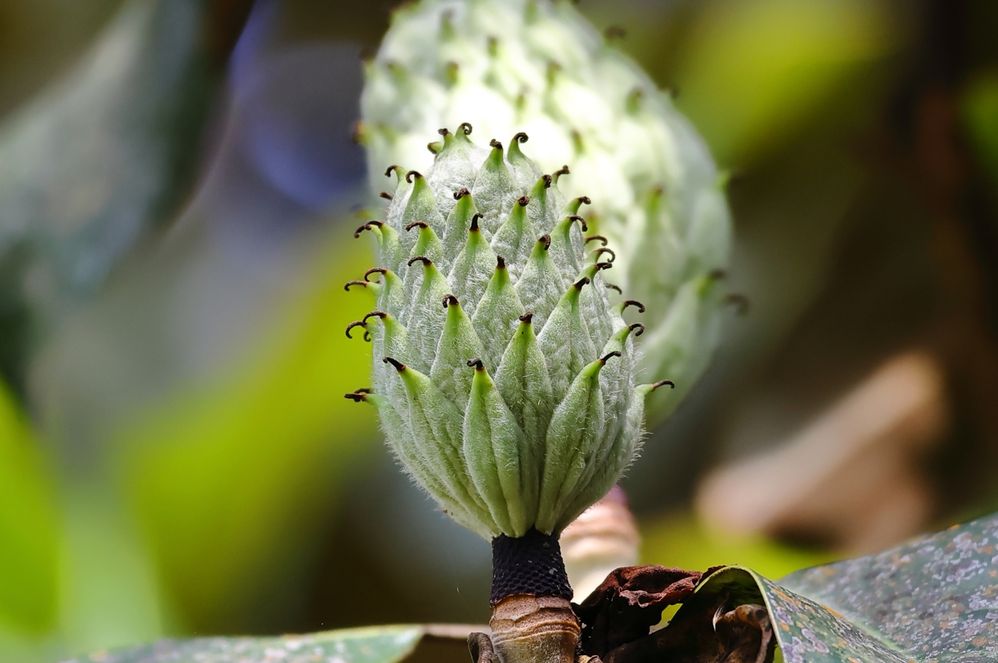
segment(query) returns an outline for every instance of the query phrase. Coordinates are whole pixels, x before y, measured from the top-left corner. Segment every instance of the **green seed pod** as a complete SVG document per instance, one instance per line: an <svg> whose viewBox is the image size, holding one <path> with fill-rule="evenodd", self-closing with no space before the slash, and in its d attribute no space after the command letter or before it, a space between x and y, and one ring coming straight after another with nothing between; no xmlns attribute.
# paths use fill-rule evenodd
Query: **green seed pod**
<svg viewBox="0 0 998 663"><path fill-rule="evenodd" d="M357 230L377 238L380 266L347 286L367 285L376 296L376 310L348 328L363 327L374 348L373 390L361 390L347 397L376 404L387 442L404 468L455 520L486 537L521 537L534 528L545 535L560 532L574 517L607 492L633 458L641 439L644 396L654 385L636 386L634 338L644 326L626 323L609 299L603 272L611 267L602 248L594 250L583 234L589 228L574 206L565 204L556 184L520 151L518 135L507 150L495 139L488 150L472 144L466 123L455 134L445 131L434 162L425 175L392 166L386 174L396 182L383 221L370 221Z"/></svg>
<svg viewBox="0 0 998 663"><path fill-rule="evenodd" d="M731 225L721 177L701 138L641 68L598 33L569 3L538 0L419 0L397 10L376 56L367 65L359 136L368 151L372 186L381 189L380 163L405 163L418 170L427 168L433 156L426 150L425 136L437 128L469 120L482 135L507 136L518 130L530 135L531 153L543 171L568 175L559 183L568 198L589 197L587 219L592 233L607 237L616 255L612 282L649 307L648 316L660 323L641 342L644 363L652 375L668 375L685 394L705 368L718 340L723 297L716 279L728 263ZM654 405L660 416L680 400L673 396ZM515 180L523 186L531 185L529 169Z"/></svg>

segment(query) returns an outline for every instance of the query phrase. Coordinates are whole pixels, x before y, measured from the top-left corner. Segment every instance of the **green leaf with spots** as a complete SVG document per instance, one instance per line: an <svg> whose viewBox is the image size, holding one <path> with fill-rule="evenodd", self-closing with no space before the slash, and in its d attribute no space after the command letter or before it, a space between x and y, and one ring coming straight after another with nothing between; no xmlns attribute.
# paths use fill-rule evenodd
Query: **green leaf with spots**
<svg viewBox="0 0 998 663"><path fill-rule="evenodd" d="M712 595L725 604L766 603L784 660L788 663L837 663L847 661L882 663L897 661L983 663L998 660L998 513L933 535L926 536L875 555L799 571L774 582L741 567L727 567L709 576L696 590L701 600Z"/></svg>
<svg viewBox="0 0 998 663"><path fill-rule="evenodd" d="M70 663L178 663L192 661L200 663L228 663L234 661L280 663L302 663L316 661L325 661L339 663L393 663L405 660L415 649L422 638L428 634L427 628L420 626L385 626L332 631L304 636L287 636L268 638L202 638L184 641L167 640L132 648L97 652L75 660Z"/></svg>

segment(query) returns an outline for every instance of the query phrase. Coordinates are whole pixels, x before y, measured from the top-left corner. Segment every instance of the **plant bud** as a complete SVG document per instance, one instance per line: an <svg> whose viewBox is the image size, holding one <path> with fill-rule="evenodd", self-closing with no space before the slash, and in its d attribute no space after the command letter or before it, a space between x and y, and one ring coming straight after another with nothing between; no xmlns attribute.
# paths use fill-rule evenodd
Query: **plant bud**
<svg viewBox="0 0 998 663"><path fill-rule="evenodd" d="M347 329L361 327L374 344L373 390L360 390L347 397L375 404L389 446L408 473L457 521L485 537L522 537L532 531L555 535L611 487L634 457L642 436L644 395L661 384L636 386L636 359L633 336L643 331L643 325L626 323L611 300L602 274L614 265L606 248L586 241L587 222L562 197L552 176L544 174L519 148L526 136L518 133L506 147L494 139L487 150L470 141L471 126L463 124L453 133L444 130L433 165L424 173L392 167L386 172L395 185L383 219L363 224L357 234L370 233L377 241L380 265L349 285L367 283L376 296L375 310Z"/></svg>
<svg viewBox="0 0 998 663"><path fill-rule="evenodd" d="M381 190L381 163L404 163L417 170L429 168L432 158L424 138L438 127L470 120L482 135L507 136L523 130L531 137L531 152L542 171L556 174L568 199L587 196L589 233L607 237L616 255L612 283L647 305L656 325L641 342L644 362L652 375L667 375L678 383L677 396L687 392L704 369L717 343L723 298L717 277L727 265L732 225L723 190L724 182L700 136L639 66L601 35L568 3L539 0L421 0L399 8L375 58L367 64L359 137L367 149L372 185ZM676 396L655 404L656 414L662 415L680 401ZM521 187L530 187L529 172L512 172Z"/></svg>

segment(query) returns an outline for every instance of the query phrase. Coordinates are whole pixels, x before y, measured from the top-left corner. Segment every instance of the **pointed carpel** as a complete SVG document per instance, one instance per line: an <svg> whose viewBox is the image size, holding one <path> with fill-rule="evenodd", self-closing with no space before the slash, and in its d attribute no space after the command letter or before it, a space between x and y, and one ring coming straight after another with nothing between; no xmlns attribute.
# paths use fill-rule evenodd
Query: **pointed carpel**
<svg viewBox="0 0 998 663"><path fill-rule="evenodd" d="M473 315L492 277L496 256L485 239L478 223L483 217L477 213L471 218L470 227L466 230L464 244L447 277L448 282L453 284L456 294L461 300L469 315Z"/></svg>
<svg viewBox="0 0 998 663"><path fill-rule="evenodd" d="M532 513L528 515L524 499L524 492L531 488L522 481L520 449L525 444L522 432L498 391L481 358L476 358L466 362L473 370L472 382L463 425L463 453L472 482L484 498L495 521L508 536L523 536L532 524Z"/></svg>
<svg viewBox="0 0 998 663"><path fill-rule="evenodd" d="M491 248L498 255L506 255L515 269L514 278L518 277L529 254L534 235L532 224L526 211L532 199L527 196L521 196L512 207L510 214L494 234L491 241Z"/></svg>
<svg viewBox="0 0 998 663"><path fill-rule="evenodd" d="M395 272L390 269L378 267L368 270L364 275L364 280L369 283L369 288L375 292L379 308L383 310L398 311L402 308L404 297L403 284ZM380 283L372 280L372 276L376 274L381 276Z"/></svg>
<svg viewBox="0 0 998 663"><path fill-rule="evenodd" d="M589 229L585 221L581 216L572 214L564 217L557 223L551 233L552 243L551 251L552 257L564 279L572 279L582 270L583 248L582 234L572 230L576 226L583 232Z"/></svg>
<svg viewBox="0 0 998 663"><path fill-rule="evenodd" d="M407 282L406 291L411 298L404 310L403 323L408 327L410 342L420 369L429 370L435 356L438 341L443 328L445 316L438 305L442 297L451 290L446 279L440 273L432 260L424 256L417 256L409 260L410 266L418 261L423 265L421 281L417 289L408 281L410 274L406 274Z"/></svg>
<svg viewBox="0 0 998 663"><path fill-rule="evenodd" d="M543 235L534 244L526 265L515 286L521 301L530 302L537 316L536 323L539 329L543 327L547 319L557 304L565 288L564 280L549 254L551 239L549 235Z"/></svg>
<svg viewBox="0 0 998 663"><path fill-rule="evenodd" d="M389 355L382 360L393 366L404 385L409 409L409 419L414 434L413 441L425 446L420 450L420 454L453 496L469 510L479 513L483 522L492 523L499 530L485 502L468 476L462 453L462 437L463 417L460 410L436 386L428 376L398 361Z"/></svg>
<svg viewBox="0 0 998 663"><path fill-rule="evenodd" d="M552 232L558 220L560 212L559 205L555 202L560 200L560 196L551 193L551 188L554 181L553 176L543 173L534 183L529 194L532 201L528 210L528 217L535 231L539 233L548 233Z"/></svg>
<svg viewBox="0 0 998 663"><path fill-rule="evenodd" d="M599 374L607 361L604 357L587 364L577 373L560 404L556 408L552 417L545 444L546 454L538 509L537 528L542 531L555 531L566 518L565 511L572 502L585 476L590 473L604 433L605 421L603 400L599 382Z"/></svg>
<svg viewBox="0 0 998 663"><path fill-rule="evenodd" d="M447 311L442 332L437 345L433 364L430 370L430 378L457 407L463 408L467 401L471 378L463 365L465 358L471 355L478 356L482 353L481 343L474 330L472 323L455 295L448 294L443 297L442 304Z"/></svg>
<svg viewBox="0 0 998 663"><path fill-rule="evenodd" d="M441 260L443 253L443 247L435 231L424 221L414 221L405 226L405 230L409 232L418 227L417 239L411 252L412 257L420 256L428 258L433 261Z"/></svg>
<svg viewBox="0 0 998 663"><path fill-rule="evenodd" d="M513 285L505 259L501 256L497 256L495 270L478 305L472 318L475 330L482 343L486 360L490 366L497 366L514 327L514 323L523 311L523 306Z"/></svg>
<svg viewBox="0 0 998 663"><path fill-rule="evenodd" d="M534 185L541 174L536 164L524 155L520 146L528 140L526 132L518 132L512 139L507 150L507 161L516 186L521 190L530 190Z"/></svg>
<svg viewBox="0 0 998 663"><path fill-rule="evenodd" d="M442 239L443 251L443 256L457 256L466 241L466 236L473 217L478 213L475 200L467 187L460 187L453 195L456 203L447 218Z"/></svg>
<svg viewBox="0 0 998 663"><path fill-rule="evenodd" d="M575 375L587 364L597 352L581 311L580 298L582 290L591 281L587 276L579 279L567 288L541 330L538 340L549 370L553 394L556 402L564 397Z"/></svg>
<svg viewBox="0 0 998 663"><path fill-rule="evenodd" d="M410 194L405 206L400 222L400 227L405 227L414 222L421 221L426 223L435 230L438 229L443 230L444 220L437 207L437 201L433 191L423 174L411 169L405 176L406 182L412 185ZM403 245L410 252L415 242L410 236L403 236L401 240Z"/></svg>
<svg viewBox="0 0 998 663"><path fill-rule="evenodd" d="M522 187L518 186L513 174L504 160L502 145L499 141L492 140L490 151L478 170L472 189L479 210L489 213L484 230L487 238L491 240L492 236L503 220L502 215L509 209Z"/></svg>

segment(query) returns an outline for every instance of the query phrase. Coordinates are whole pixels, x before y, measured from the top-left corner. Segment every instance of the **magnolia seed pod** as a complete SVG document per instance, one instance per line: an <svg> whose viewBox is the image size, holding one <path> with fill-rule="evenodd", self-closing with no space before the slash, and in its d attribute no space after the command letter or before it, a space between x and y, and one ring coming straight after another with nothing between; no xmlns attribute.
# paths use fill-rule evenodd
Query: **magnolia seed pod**
<svg viewBox="0 0 998 663"><path fill-rule="evenodd" d="M634 338L644 326L626 323L611 300L602 274L613 266L606 251L594 250L586 239L587 223L562 196L552 176L544 174L519 148L525 137L518 134L506 146L494 139L486 149L472 143L470 125L462 124L454 132L444 130L433 165L424 173L393 166L385 173L396 182L382 220L367 222L357 232L375 237L380 264L362 279L377 286L357 289L375 294L374 310L347 330L362 328L374 345L373 388L347 396L376 405L388 444L407 472L458 522L487 538L520 538L532 532L554 536L616 482L641 445L644 396L662 383L637 386Z"/></svg>
<svg viewBox="0 0 998 663"><path fill-rule="evenodd" d="M652 401L652 415L660 418L673 408L704 370L720 336L724 291L717 277L727 266L732 223L723 191L726 179L717 169L701 137L641 68L592 26L569 3L540 0L421 0L399 7L375 57L367 62L359 137L367 150L374 193L383 189L382 163L403 163L420 171L428 169L441 142L426 150L426 137L440 127L470 121L481 135L502 137L524 130L530 137L531 153L541 171L551 173L576 209L585 204L587 222L595 243L609 241L615 256L611 283L648 307L649 332L641 341L648 376L667 375L679 385L674 395ZM639 320L633 307L624 313L629 323Z"/></svg>

